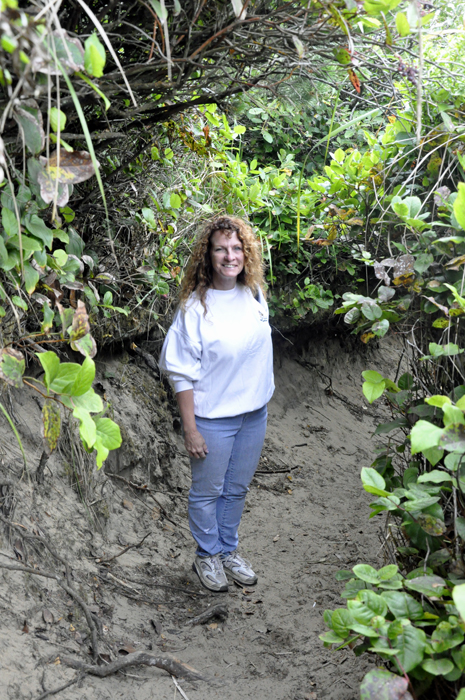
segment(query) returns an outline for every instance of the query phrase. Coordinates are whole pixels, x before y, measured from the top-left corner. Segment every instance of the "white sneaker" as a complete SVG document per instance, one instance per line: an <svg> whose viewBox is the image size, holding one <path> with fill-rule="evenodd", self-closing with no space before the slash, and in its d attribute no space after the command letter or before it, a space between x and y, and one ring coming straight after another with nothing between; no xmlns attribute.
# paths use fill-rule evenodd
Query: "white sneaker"
<svg viewBox="0 0 465 700"><path fill-rule="evenodd" d="M205 557L197 556L195 559L193 565L193 569L197 574L202 584L211 591L218 592L224 592L228 591L228 582L219 555L214 555Z"/></svg>
<svg viewBox="0 0 465 700"><path fill-rule="evenodd" d="M233 552L228 555L224 555L221 557L221 561L226 574L227 574L236 581L245 585L252 585L256 583L258 579L249 562L244 559L236 552Z"/></svg>

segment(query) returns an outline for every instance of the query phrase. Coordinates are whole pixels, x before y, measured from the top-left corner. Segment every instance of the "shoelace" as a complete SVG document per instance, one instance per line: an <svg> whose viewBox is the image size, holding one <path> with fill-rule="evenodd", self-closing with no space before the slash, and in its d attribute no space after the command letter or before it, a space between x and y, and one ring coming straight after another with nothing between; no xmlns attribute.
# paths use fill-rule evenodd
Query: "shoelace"
<svg viewBox="0 0 465 700"><path fill-rule="evenodd" d="M220 559L218 555L216 555L211 557L211 559L213 567L215 573L218 573L223 569Z"/></svg>

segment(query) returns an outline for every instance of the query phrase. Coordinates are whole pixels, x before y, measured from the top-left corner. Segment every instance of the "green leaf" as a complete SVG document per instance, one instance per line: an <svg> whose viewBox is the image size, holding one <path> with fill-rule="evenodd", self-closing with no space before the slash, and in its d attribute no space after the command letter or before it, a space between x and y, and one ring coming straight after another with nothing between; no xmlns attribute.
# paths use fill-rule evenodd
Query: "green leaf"
<svg viewBox="0 0 465 700"><path fill-rule="evenodd" d="M54 132L58 132L59 129L60 132L64 131L67 119L65 114L62 111L55 107L51 107L49 111L50 123L51 127Z"/></svg>
<svg viewBox="0 0 465 700"><path fill-rule="evenodd" d="M413 427L411 431L411 449L412 455L422 451L439 445L440 439L443 433L443 429L423 420L419 420Z"/></svg>
<svg viewBox="0 0 465 700"><path fill-rule="evenodd" d="M166 7L162 6L160 2L157 0L149 0L150 3L152 7L155 11L161 21L164 22L167 20L168 16L168 11L167 13Z"/></svg>
<svg viewBox="0 0 465 700"><path fill-rule="evenodd" d="M360 688L360 700L392 700L404 698L408 688L408 682L405 678L394 674L384 669L376 668L368 672L363 679ZM386 650L385 653L390 650Z"/></svg>
<svg viewBox="0 0 465 700"><path fill-rule="evenodd" d="M443 535L446 529L445 526L444 521L428 513L419 513L416 518L417 522L426 533L432 536L439 536Z"/></svg>
<svg viewBox="0 0 465 700"><path fill-rule="evenodd" d="M453 587L452 595L454 603L462 618L465 622L465 584L461 584Z"/></svg>
<svg viewBox="0 0 465 700"><path fill-rule="evenodd" d="M377 571L369 565L365 564L358 564L352 568L353 571L358 578L368 583L373 584L377 584L381 581Z"/></svg>
<svg viewBox="0 0 465 700"><path fill-rule="evenodd" d="M17 306L25 311L29 310L28 309L28 306L26 301L22 298L16 295L15 295L11 297L11 301Z"/></svg>
<svg viewBox="0 0 465 700"><path fill-rule="evenodd" d="M85 443L89 449L93 447L96 441L96 424L90 415L88 411L80 407L76 407L73 412L74 417L78 419L80 423L79 429L81 438Z"/></svg>
<svg viewBox="0 0 465 700"><path fill-rule="evenodd" d="M447 481L451 481L452 478L447 472L438 470L434 470L423 474L418 477L418 483L430 483L428 482L437 483L442 483Z"/></svg>
<svg viewBox="0 0 465 700"><path fill-rule="evenodd" d="M91 413L100 413L103 409L103 403L101 397L95 392L93 388L90 388L87 392L79 396L73 395L70 401L70 407L77 407L82 408Z"/></svg>
<svg viewBox="0 0 465 700"><path fill-rule="evenodd" d="M337 644L339 645L343 643L345 639L336 634L334 631L330 630L320 635L319 634L319 639L325 643L332 644Z"/></svg>
<svg viewBox="0 0 465 700"><path fill-rule="evenodd" d="M379 616L385 617L388 608L386 602L381 596L370 590L362 590L357 595L355 600L349 600L346 605L355 621L362 624L369 625L374 617Z"/></svg>
<svg viewBox="0 0 465 700"><path fill-rule="evenodd" d="M80 367L73 384L67 393L73 396L81 396L87 393L91 387L95 376L95 364L91 358L87 356Z"/></svg>
<svg viewBox="0 0 465 700"><path fill-rule="evenodd" d="M384 478L380 475L378 471L370 467L363 467L361 471L361 478L364 488L366 491L375 495L389 497L391 494L385 490L386 486Z"/></svg>
<svg viewBox="0 0 465 700"><path fill-rule="evenodd" d="M445 404L451 404L451 400L446 396L440 395L435 395L425 399L425 402L430 405L433 406L442 408Z"/></svg>
<svg viewBox="0 0 465 700"><path fill-rule="evenodd" d="M353 623L353 619L350 611L345 608L335 610L332 614L331 621L333 631L339 636L343 638L347 637L350 632L351 624Z"/></svg>
<svg viewBox="0 0 465 700"><path fill-rule="evenodd" d="M449 659L445 658L441 658L439 659L428 659L424 661L421 665L424 670L433 675L445 675L449 673L453 670L454 666L453 662Z"/></svg>
<svg viewBox="0 0 465 700"><path fill-rule="evenodd" d="M22 388L22 379L25 369L25 361L21 352L11 347L8 347L0 349L0 379L4 380L6 383L17 388Z"/></svg>
<svg viewBox="0 0 465 700"><path fill-rule="evenodd" d="M110 450L116 449L121 446L122 440L119 426L115 422L108 418L101 418L95 421L97 430L97 436L95 444L95 448L97 451L97 466L100 468L107 457Z"/></svg>
<svg viewBox="0 0 465 700"><path fill-rule="evenodd" d="M387 565L378 570L378 576L381 581L387 581L393 578L398 572L398 566L393 564Z"/></svg>
<svg viewBox="0 0 465 700"><path fill-rule="evenodd" d="M48 389L50 389L51 385L58 373L60 366L60 361L56 353L51 351L48 351L44 353L36 353L37 356L45 372L45 384Z"/></svg>
<svg viewBox="0 0 465 700"><path fill-rule="evenodd" d="M438 502L440 500L439 496L432 496L430 497L426 496L423 498L417 498L405 501L402 507L408 512L414 512L422 510L431 506Z"/></svg>
<svg viewBox="0 0 465 700"><path fill-rule="evenodd" d="M384 337L388 331L390 326L389 321L385 318L377 322L372 325L371 329L374 334L378 337Z"/></svg>
<svg viewBox="0 0 465 700"><path fill-rule="evenodd" d="M443 620L437 624L436 628L432 634L430 643L434 653L442 653L463 643L464 638L464 634L460 627L447 621Z"/></svg>
<svg viewBox="0 0 465 700"><path fill-rule="evenodd" d="M53 231L48 228L40 217L35 214L25 217L25 225L27 229L30 233L44 242L45 246L49 249L51 249L53 242Z"/></svg>
<svg viewBox="0 0 465 700"><path fill-rule="evenodd" d="M401 37L404 37L409 35L411 31L409 23L406 14L402 12L398 12L396 15L396 27L398 32Z"/></svg>
<svg viewBox="0 0 465 700"><path fill-rule="evenodd" d="M23 135L25 144L32 154L37 154L44 148L45 140L45 135L42 122L42 115L38 105L33 99L29 99L20 103L13 112L13 116L19 125Z"/></svg>
<svg viewBox="0 0 465 700"><path fill-rule="evenodd" d="M170 204L173 209L177 209L181 207L182 202L181 197L177 194L175 193L171 193L170 198Z"/></svg>
<svg viewBox="0 0 465 700"><path fill-rule="evenodd" d="M465 229L465 183L460 182L458 185L458 193L453 205L454 214L458 222L462 229Z"/></svg>
<svg viewBox="0 0 465 700"><path fill-rule="evenodd" d="M99 78L103 75L103 70L105 65L106 59L105 49L98 37L94 32L90 37L87 38L85 42L84 65L86 70L91 76Z"/></svg>
<svg viewBox="0 0 465 700"><path fill-rule="evenodd" d="M234 132L239 135L245 133L246 131L246 127L242 125L236 125L234 128Z"/></svg>
<svg viewBox="0 0 465 700"><path fill-rule="evenodd" d="M271 134L267 131L266 130L262 130L262 135L266 142L271 143L273 142L273 138Z"/></svg>
<svg viewBox="0 0 465 700"><path fill-rule="evenodd" d="M73 386L75 380L80 370L80 365L73 363L60 363L59 369L49 387L54 392L58 394L69 394Z"/></svg>
<svg viewBox="0 0 465 700"><path fill-rule="evenodd" d="M422 605L406 592L400 591L383 591L381 595L386 602L389 609L396 619L402 619L419 620L423 618L424 613Z"/></svg>
<svg viewBox="0 0 465 700"><path fill-rule="evenodd" d="M426 643L426 636L424 631L411 625L407 625L402 628L402 633L398 635L394 643L399 650L397 657L403 669L408 673L422 662Z"/></svg>
<svg viewBox="0 0 465 700"><path fill-rule="evenodd" d="M384 379L381 383L373 383L369 381L365 381L362 386L362 390L365 397L369 403L371 403L381 396L386 388Z"/></svg>
<svg viewBox="0 0 465 700"><path fill-rule="evenodd" d="M425 575L406 580L405 579L404 585L410 589L428 596L441 597L445 591L446 583L441 577L433 575Z"/></svg>
<svg viewBox="0 0 465 700"><path fill-rule="evenodd" d="M38 283L39 279L39 274L35 268L28 262L24 262L23 269L24 267L24 282L26 290L28 294L32 294L36 287Z"/></svg>
<svg viewBox="0 0 465 700"><path fill-rule="evenodd" d="M12 237L18 234L19 230L18 223L15 213L11 210L3 206L2 211L2 224L6 234L8 237Z"/></svg>

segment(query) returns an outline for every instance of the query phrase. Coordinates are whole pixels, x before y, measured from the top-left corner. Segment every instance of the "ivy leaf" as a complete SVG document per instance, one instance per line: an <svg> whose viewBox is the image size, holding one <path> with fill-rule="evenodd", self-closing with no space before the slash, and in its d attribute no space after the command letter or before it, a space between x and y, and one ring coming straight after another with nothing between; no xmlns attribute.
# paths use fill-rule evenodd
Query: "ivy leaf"
<svg viewBox="0 0 465 700"><path fill-rule="evenodd" d="M92 76L98 78L102 76L106 60L106 56L105 49L98 37L94 32L90 37L87 38L84 45L85 49L84 54L84 66L86 71Z"/></svg>
<svg viewBox="0 0 465 700"><path fill-rule="evenodd" d="M422 662L426 643L426 635L424 631L411 625L402 626L402 633L398 635L394 642L394 646L399 649L398 658L402 668L408 673Z"/></svg>
<svg viewBox="0 0 465 700"><path fill-rule="evenodd" d="M87 393L91 387L95 377L95 364L91 358L87 356L76 375L74 382L70 389L66 392L72 396L81 396Z"/></svg>
<svg viewBox="0 0 465 700"><path fill-rule="evenodd" d="M47 398L42 409L42 426L44 442L44 446L47 454L50 455L56 447L60 433L61 427L61 415L60 408L56 401Z"/></svg>
<svg viewBox="0 0 465 700"><path fill-rule="evenodd" d="M454 664L450 659L444 658L438 659L428 659L422 662L421 666L424 670L433 675L445 675L451 672L454 668Z"/></svg>
<svg viewBox="0 0 465 700"><path fill-rule="evenodd" d="M441 577L433 575L426 575L407 580L403 583L407 588L423 594L427 596L439 597L443 595L446 585L445 581Z"/></svg>
<svg viewBox="0 0 465 700"><path fill-rule="evenodd" d="M44 353L36 353L37 356L44 370L45 374L45 383L47 388L50 389L52 384L58 373L60 366L60 361L58 357L54 351L48 351Z"/></svg>
<svg viewBox="0 0 465 700"><path fill-rule="evenodd" d="M29 295L33 293L38 283L39 279L39 274L37 270L28 262L24 262L23 269L24 267L24 282L26 290Z"/></svg>
<svg viewBox="0 0 465 700"><path fill-rule="evenodd" d="M361 478L364 488L367 492L378 496L389 497L391 494L385 490L386 488L386 484L384 479L378 471L370 467L364 467L361 471Z"/></svg>
<svg viewBox="0 0 465 700"><path fill-rule="evenodd" d="M0 349L0 379L2 379L8 384L17 388L22 388L22 379L25 369L25 361L21 352L10 347Z"/></svg>
<svg viewBox="0 0 465 700"><path fill-rule="evenodd" d="M369 565L364 564L360 564L353 567L352 569L357 577L363 581L372 584L377 584L381 581L377 571Z"/></svg>
<svg viewBox="0 0 465 700"><path fill-rule="evenodd" d="M43 241L45 245L48 249L51 249L53 242L53 231L46 226L44 222L40 217L35 214L26 216L24 222L28 232Z"/></svg>
<svg viewBox="0 0 465 700"><path fill-rule="evenodd" d="M8 208L4 207L2 209L2 224L6 234L8 237L12 237L18 234L19 229L18 225L18 221L14 212Z"/></svg>
<svg viewBox="0 0 465 700"><path fill-rule="evenodd" d="M412 455L432 447L437 447L443 433L443 429L425 420L419 420L413 427L411 431L411 449Z"/></svg>

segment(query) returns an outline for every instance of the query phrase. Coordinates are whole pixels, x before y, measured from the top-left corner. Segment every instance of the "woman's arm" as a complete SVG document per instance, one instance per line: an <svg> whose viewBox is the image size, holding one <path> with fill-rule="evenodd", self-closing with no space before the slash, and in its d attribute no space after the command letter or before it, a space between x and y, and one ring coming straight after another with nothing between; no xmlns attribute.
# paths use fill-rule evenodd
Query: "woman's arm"
<svg viewBox="0 0 465 700"><path fill-rule="evenodd" d="M204 439L197 429L195 420L193 390L189 389L177 393L176 396L183 425L184 435L184 443L187 451L191 457L198 458L204 458L208 452L208 449Z"/></svg>

